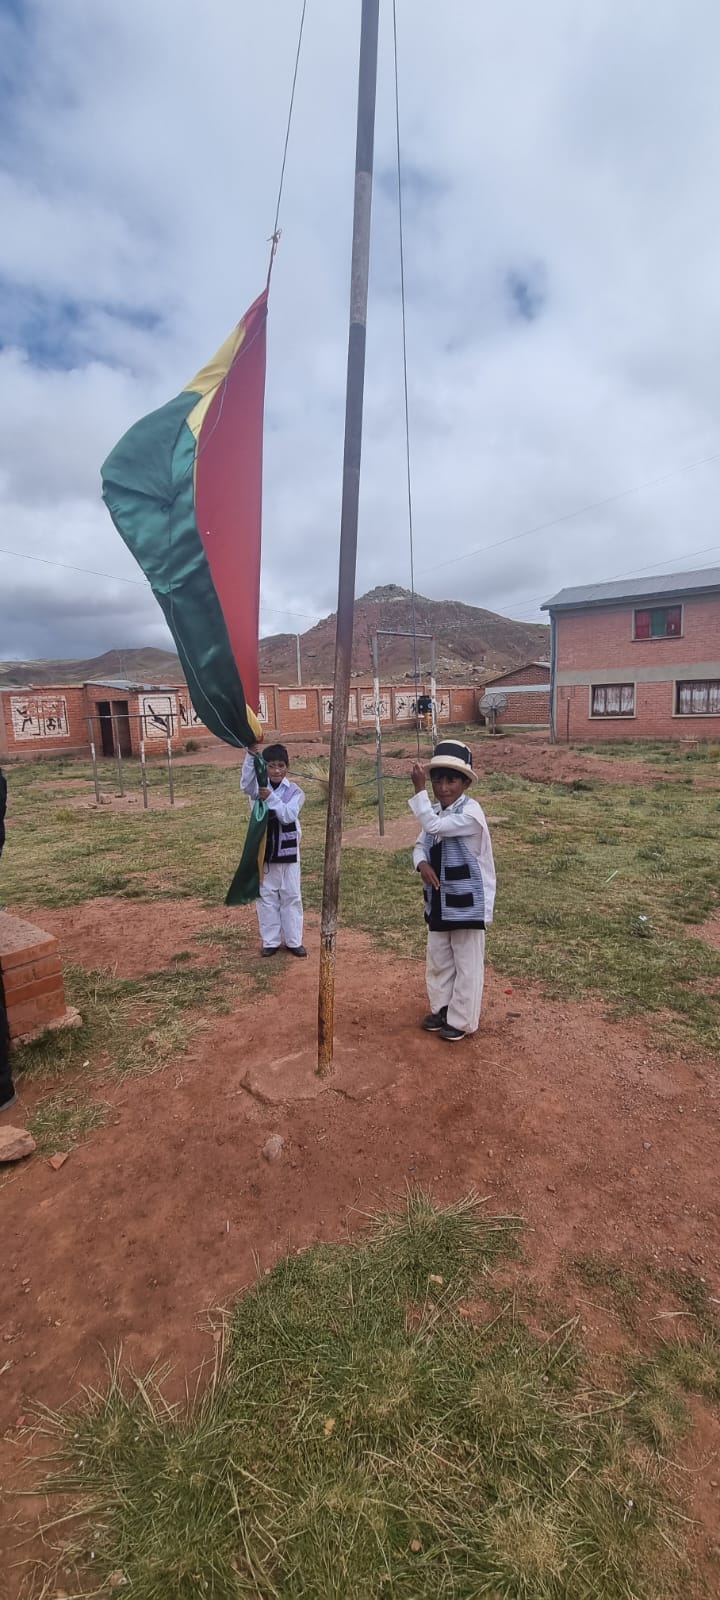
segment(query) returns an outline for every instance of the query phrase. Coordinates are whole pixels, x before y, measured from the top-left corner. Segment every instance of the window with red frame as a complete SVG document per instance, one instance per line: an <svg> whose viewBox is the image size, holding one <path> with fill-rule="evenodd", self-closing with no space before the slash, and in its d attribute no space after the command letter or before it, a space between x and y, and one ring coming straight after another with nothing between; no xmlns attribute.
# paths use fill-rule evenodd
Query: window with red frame
<svg viewBox="0 0 720 1600"><path fill-rule="evenodd" d="M668 607L636 609L634 613L634 639L645 639L679 637L682 631L682 607L678 605Z"/></svg>

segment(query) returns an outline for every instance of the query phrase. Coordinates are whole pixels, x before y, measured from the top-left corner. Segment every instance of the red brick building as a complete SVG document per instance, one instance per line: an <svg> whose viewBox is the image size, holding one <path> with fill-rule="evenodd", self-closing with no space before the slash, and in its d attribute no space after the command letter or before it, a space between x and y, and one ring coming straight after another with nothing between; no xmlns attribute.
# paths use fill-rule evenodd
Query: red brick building
<svg viewBox="0 0 720 1600"><path fill-rule="evenodd" d="M32 757L87 753L92 738L98 756L138 756L142 740L147 756L166 754L168 737L174 750L181 749L190 736L205 744L215 738L198 719L184 684L156 685L112 680L75 685L0 689L0 756ZM260 718L268 735L296 736L329 734L332 717L333 688L310 685L290 687L265 684L260 689ZM476 720L475 689L469 685L438 688L436 700L438 723L469 723ZM415 688L387 685L380 688L381 723L389 725L414 725ZM374 697L372 684L353 686L350 693L349 722L352 731L374 727ZM420 683L420 693L429 687Z"/></svg>
<svg viewBox="0 0 720 1600"><path fill-rule="evenodd" d="M548 727L550 720L550 661L533 661L508 671L488 681L482 688L480 700L486 696L505 699L506 704L498 714L497 721L500 726Z"/></svg>
<svg viewBox="0 0 720 1600"><path fill-rule="evenodd" d="M652 738L720 738L720 567L698 571L564 589L543 605L551 619L551 713L554 738L560 742Z"/></svg>

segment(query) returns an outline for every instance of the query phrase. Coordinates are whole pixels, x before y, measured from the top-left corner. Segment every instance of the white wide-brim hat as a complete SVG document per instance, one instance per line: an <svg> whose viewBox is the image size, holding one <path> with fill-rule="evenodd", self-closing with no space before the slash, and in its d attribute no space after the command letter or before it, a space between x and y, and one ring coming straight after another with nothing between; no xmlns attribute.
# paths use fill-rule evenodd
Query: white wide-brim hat
<svg viewBox="0 0 720 1600"><path fill-rule="evenodd" d="M476 775L472 767L472 757L470 749L460 741L454 740L444 740L435 746L429 765L429 771L444 769L458 772L473 782Z"/></svg>

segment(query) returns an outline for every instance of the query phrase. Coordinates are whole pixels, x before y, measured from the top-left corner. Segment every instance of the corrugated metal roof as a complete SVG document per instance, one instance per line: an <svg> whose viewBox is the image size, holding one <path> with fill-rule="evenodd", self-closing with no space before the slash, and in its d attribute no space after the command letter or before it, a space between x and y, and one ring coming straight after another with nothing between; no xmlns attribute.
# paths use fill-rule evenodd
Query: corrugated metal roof
<svg viewBox="0 0 720 1600"><path fill-rule="evenodd" d="M541 609L549 610L600 605L630 599L634 600L651 599L707 591L720 590L720 566L696 571L670 573L651 578L646 577L635 579L564 588L542 605Z"/></svg>
<svg viewBox="0 0 720 1600"><path fill-rule="evenodd" d="M136 680L102 679L104 680L86 680L85 687L96 687L117 690L127 693L141 692L146 693L172 693L184 689L185 685L177 683L171 684L143 683Z"/></svg>

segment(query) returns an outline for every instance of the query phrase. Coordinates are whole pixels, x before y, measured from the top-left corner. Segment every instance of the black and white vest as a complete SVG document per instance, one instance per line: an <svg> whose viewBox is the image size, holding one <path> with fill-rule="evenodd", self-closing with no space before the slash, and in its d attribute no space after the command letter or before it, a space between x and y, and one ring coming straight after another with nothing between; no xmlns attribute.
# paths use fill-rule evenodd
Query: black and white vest
<svg viewBox="0 0 720 1600"><path fill-rule="evenodd" d="M436 890L424 883L425 919L431 931L454 931L464 928L485 929L485 894L482 873L477 859L462 837L439 838L425 832L423 839L429 862L440 881L440 888Z"/></svg>
<svg viewBox="0 0 720 1600"><path fill-rule="evenodd" d="M280 822L275 813L269 808L264 864L269 865L277 863L283 865L295 864L299 858L299 843L300 831L297 821L285 824ZM297 786L288 781L284 797L288 799L301 792Z"/></svg>

